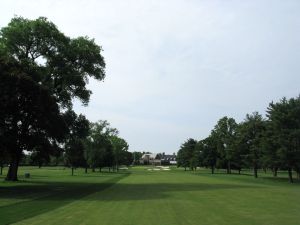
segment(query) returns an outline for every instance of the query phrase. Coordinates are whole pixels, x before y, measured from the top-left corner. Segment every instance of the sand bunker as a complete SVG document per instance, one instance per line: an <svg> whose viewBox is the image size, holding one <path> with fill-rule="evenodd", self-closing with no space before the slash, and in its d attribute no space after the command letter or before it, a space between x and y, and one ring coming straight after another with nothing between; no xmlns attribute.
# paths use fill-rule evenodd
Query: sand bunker
<svg viewBox="0 0 300 225"><path fill-rule="evenodd" d="M158 166L150 168L146 169L149 171L166 171L170 170L170 167L168 166Z"/></svg>

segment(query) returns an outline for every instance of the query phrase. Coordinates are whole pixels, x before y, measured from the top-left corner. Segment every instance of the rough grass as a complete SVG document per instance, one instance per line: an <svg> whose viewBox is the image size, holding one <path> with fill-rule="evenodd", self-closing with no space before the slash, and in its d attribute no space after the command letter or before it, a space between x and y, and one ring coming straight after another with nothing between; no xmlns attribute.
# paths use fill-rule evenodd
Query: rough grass
<svg viewBox="0 0 300 225"><path fill-rule="evenodd" d="M261 178L255 179L249 175L227 175L221 172L212 176L209 171L203 170L196 172L186 172L176 169L169 171L148 171L143 167L136 167L127 172L113 173L92 173L84 174L84 170L75 170L75 176L70 176L70 170L59 168L21 168L20 175L29 170L32 176L29 180L21 177L22 181L15 183L0 181L0 224L86 224L109 225L158 225L185 225L236 224L295 225L300 224L300 183L289 184L285 174L277 179L272 179L270 174L261 174Z"/></svg>

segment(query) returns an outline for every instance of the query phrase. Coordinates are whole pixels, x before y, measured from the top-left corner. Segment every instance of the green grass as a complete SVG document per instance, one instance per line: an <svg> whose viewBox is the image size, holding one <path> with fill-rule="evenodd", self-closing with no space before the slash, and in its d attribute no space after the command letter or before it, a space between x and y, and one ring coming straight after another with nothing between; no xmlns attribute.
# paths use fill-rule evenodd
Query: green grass
<svg viewBox="0 0 300 225"><path fill-rule="evenodd" d="M84 170L75 170L75 176L70 176L70 170L61 168L21 168L20 172L21 176L26 171L30 172L32 177L28 180L21 177L21 181L16 183L0 181L0 224L86 224L109 225L175 225L180 224L185 225L236 224L295 225L300 224L300 183L289 184L284 173L277 179L271 179L271 175L262 173L260 178L255 179L251 176L234 174L226 175L221 171L214 175L209 174L209 171L201 170L195 173L178 169L174 169L170 171L148 171L143 167L136 167L130 170L118 173L99 172L84 174Z"/></svg>

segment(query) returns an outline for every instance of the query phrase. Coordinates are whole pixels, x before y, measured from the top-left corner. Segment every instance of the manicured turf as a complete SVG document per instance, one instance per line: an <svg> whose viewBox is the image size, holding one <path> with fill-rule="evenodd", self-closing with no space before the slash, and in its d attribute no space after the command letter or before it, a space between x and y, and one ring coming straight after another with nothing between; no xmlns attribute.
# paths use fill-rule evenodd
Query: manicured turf
<svg viewBox="0 0 300 225"><path fill-rule="evenodd" d="M210 175L208 171L202 170L195 173L176 169L169 171L148 171L143 167L137 167L125 172L115 173L101 173L97 172L85 174L83 170L75 170L75 176L71 177L69 169L55 168L21 168L20 175L26 171L30 172L32 177L16 183L0 181L0 224L86 224L109 225L175 225L180 224L185 225L236 224L295 225L300 224L300 183L289 184L286 178L270 179L268 175L260 174L266 177L255 179L246 175L232 175L220 174Z"/></svg>

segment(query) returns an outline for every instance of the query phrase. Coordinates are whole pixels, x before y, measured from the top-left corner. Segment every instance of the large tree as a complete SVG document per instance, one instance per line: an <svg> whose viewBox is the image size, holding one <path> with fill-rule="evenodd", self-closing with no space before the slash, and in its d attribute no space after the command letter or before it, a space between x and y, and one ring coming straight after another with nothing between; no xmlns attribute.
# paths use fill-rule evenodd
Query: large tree
<svg viewBox="0 0 300 225"><path fill-rule="evenodd" d="M43 149L49 149L63 141L64 135L67 130L63 117L59 110L55 97L51 96L48 89L32 80L32 78L20 70L19 65L15 63L8 62L4 59L0 59L0 118L0 139L2 151L4 151L8 159L9 168L6 180L17 180L17 170L24 150L29 151L40 145Z"/></svg>
<svg viewBox="0 0 300 225"><path fill-rule="evenodd" d="M281 163L287 167L290 182L293 182L292 170L295 169L299 174L300 162L300 96L296 98L292 98L288 100L285 97L276 103L270 103L267 112L267 116L270 121L271 127L273 134L274 139L278 145L278 149L277 153L280 159Z"/></svg>
<svg viewBox="0 0 300 225"><path fill-rule="evenodd" d="M72 109L72 99L77 98L85 105L88 103L91 91L86 88L89 76L99 80L103 80L105 76L104 70L105 66L104 60L101 54L101 47L96 44L93 40L86 37L70 38L61 33L54 24L42 17L35 20L30 20L19 17L14 17L8 25L0 30L0 51L2 67L5 67L7 61L11 62L6 70L5 74L14 77L8 77L4 78L6 83L1 82L2 87L0 89L0 95L2 99L0 109L11 107L10 111L2 110L6 117L1 116L1 130L0 134L12 142L10 145L6 144L6 149L9 153L10 157L10 168L7 177L8 180L16 180L19 160L24 149L31 151L38 142L36 141L30 144L19 144L24 142L23 138L28 135L33 136L32 127L41 127L43 122L53 126L55 123L53 116L54 114L58 115L66 109ZM36 140L42 134L52 142L56 134L50 134L45 128L39 135L35 135ZM41 114L42 111L45 117L40 121L36 119L36 114ZM58 134L60 129L62 122L53 128ZM19 129L22 124L22 136ZM41 91L43 95L36 93ZM26 104L28 100L31 104ZM51 105L46 103L51 101ZM44 107L42 110L38 107Z"/></svg>

